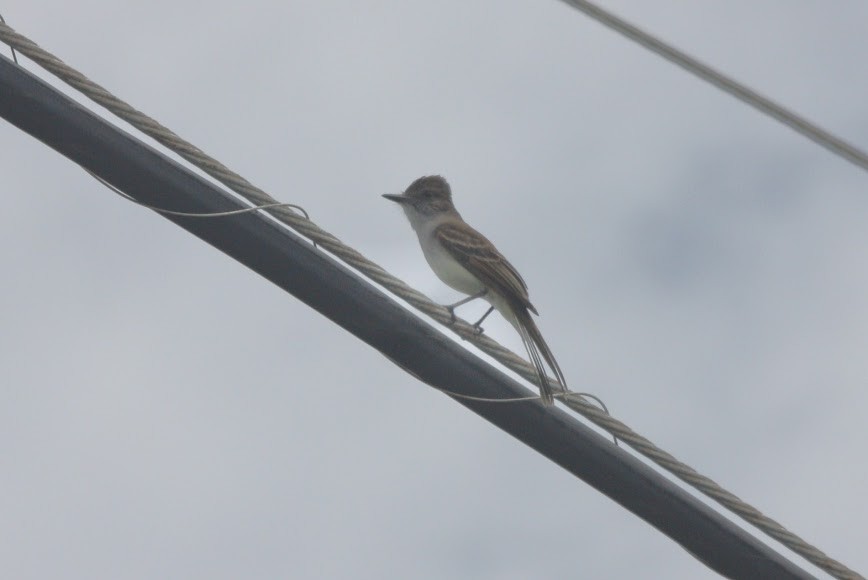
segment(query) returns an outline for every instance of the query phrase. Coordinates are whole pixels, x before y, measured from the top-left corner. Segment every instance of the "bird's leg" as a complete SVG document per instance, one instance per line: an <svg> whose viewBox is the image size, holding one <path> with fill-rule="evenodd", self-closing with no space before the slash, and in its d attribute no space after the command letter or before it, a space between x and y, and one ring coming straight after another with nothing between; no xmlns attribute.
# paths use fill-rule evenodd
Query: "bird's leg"
<svg viewBox="0 0 868 580"><path fill-rule="evenodd" d="M484 296L485 296L489 290L485 289L480 292L476 294L467 297L453 304L444 306L449 310L451 317L451 321L453 324L456 320L456 317L454 311L457 307L467 303L471 301Z"/></svg>
<svg viewBox="0 0 868 580"><path fill-rule="evenodd" d="M491 306L481 318L477 322L472 325L476 330L477 334L481 334L485 331L481 326L482 322L489 316L494 309L494 306Z"/></svg>

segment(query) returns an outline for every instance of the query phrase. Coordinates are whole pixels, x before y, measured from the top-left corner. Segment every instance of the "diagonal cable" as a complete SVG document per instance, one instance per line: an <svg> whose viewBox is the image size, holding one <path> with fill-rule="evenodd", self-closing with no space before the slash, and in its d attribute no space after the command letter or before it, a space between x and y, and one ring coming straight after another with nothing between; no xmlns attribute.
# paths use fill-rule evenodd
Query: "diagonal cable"
<svg viewBox="0 0 868 580"><path fill-rule="evenodd" d="M868 171L868 153L767 97L680 50L597 5L586 0L560 0L593 19L693 74L765 114L775 119L840 157Z"/></svg>
<svg viewBox="0 0 868 580"><path fill-rule="evenodd" d="M0 22L0 39L31 59L45 69L115 115L162 144L255 205L278 204L275 199L151 118L135 109L11 28ZM822 569L839 578L861 578L857 574L715 483L679 461L616 419L583 400L578 394L570 394L565 400L569 407L631 446L636 451ZM454 325L449 311L391 274L309 220L283 206L268 211L277 219L318 244L341 260L457 334L532 383L537 372L528 362L485 335L478 335L472 325L460 319Z"/></svg>

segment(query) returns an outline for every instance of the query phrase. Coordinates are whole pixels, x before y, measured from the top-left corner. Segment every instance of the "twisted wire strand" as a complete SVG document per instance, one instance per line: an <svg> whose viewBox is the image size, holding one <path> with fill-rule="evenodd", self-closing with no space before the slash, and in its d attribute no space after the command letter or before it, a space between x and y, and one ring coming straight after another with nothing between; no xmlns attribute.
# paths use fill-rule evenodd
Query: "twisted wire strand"
<svg viewBox="0 0 868 580"><path fill-rule="evenodd" d="M259 206L279 204L274 198L153 119L137 110L13 29L0 22L0 39L58 78L117 116L179 155L252 203ZM564 399L567 406L627 444L640 454L820 568L839 578L863 578L855 572L825 554L736 496L658 447L623 423L586 401L577 394L568 393ZM535 384L536 371L529 363L505 347L485 335L479 335L471 324L461 319L454 322L448 310L413 288L312 222L282 205L267 211L284 224L316 243L336 257L458 335L530 382ZM563 390L557 382L555 390Z"/></svg>

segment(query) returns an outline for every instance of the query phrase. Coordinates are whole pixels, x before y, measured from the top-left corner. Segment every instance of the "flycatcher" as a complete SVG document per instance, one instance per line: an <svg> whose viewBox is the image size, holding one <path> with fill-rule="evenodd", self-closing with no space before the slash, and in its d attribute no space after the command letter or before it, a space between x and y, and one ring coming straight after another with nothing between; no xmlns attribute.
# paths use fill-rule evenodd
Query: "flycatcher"
<svg viewBox="0 0 868 580"><path fill-rule="evenodd" d="M436 275L447 285L470 296L447 307L454 317L454 308L477 298L485 298L492 306L474 326L481 331L480 324L494 308L514 326L520 336L538 376L542 402L548 405L553 403L553 396L542 359L546 361L565 391L566 383L562 371L529 313L538 314L529 300L526 283L516 270L489 240L465 222L453 204L450 186L442 176L425 176L414 181L403 194L384 194L384 197L400 204L417 234L425 258Z"/></svg>

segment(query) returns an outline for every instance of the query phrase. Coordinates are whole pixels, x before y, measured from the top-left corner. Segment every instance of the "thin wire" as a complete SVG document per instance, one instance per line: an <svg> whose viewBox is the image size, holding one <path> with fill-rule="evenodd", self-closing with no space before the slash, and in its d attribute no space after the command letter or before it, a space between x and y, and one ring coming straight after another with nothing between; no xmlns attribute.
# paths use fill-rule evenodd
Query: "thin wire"
<svg viewBox="0 0 868 580"><path fill-rule="evenodd" d="M0 40L14 47L45 69L118 117L145 133L256 205L277 203L272 197L151 118L138 111L5 24L0 24ZM569 407L628 444L639 453L825 571L840 578L859 578L859 575L786 529L778 523L661 449L613 417L578 397L568 397L566 403ZM284 207L276 207L269 211L274 217L303 235L319 243L332 254L370 279L384 287L439 323L446 326L530 382L535 382L536 372L528 362L485 335L478 335L471 324L461 319L453 323L448 310L394 276L312 222Z"/></svg>
<svg viewBox="0 0 868 580"><path fill-rule="evenodd" d="M494 403L498 404L503 403L511 403L528 402L538 400L542 397L538 395L530 395L522 397L498 398L494 398L474 396L465 394L439 387L431 385L434 389L443 393L451 397L467 400L481 402Z"/></svg>
<svg viewBox="0 0 868 580"><path fill-rule="evenodd" d="M497 403L507 403L528 402L542 399L540 395L530 395L522 397L498 398L494 398L474 396L461 393L436 386L431 386L435 389L452 397L480 402ZM553 393L553 398L568 398L576 396L584 397L592 399L599 405L604 412L608 414L608 409L601 399L594 395L589 393L573 392L565 393Z"/></svg>
<svg viewBox="0 0 868 580"><path fill-rule="evenodd" d="M123 198L145 208L164 214L186 217L204 218L223 217L238 215L264 209L268 209L276 207L289 207L297 210L309 219L308 213L300 206L290 203L281 203L279 202L223 212L212 212L208 213L175 211L143 203L113 185L102 178L86 170L84 170L105 186Z"/></svg>
<svg viewBox="0 0 868 580"><path fill-rule="evenodd" d="M14 47L10 45L10 48L13 60L16 65L21 65L18 61L16 51ZM4 24L4 26L6 22L1 13L0 16L0 23Z"/></svg>
<svg viewBox="0 0 868 580"><path fill-rule="evenodd" d="M222 212L203 213L183 212L164 209L156 206L145 204L128 195L121 193L123 197L145 208L150 209L159 213L183 217L202 218L226 217L268 209L279 207L287 207L301 209L296 204L286 203L275 203L249 207L247 208Z"/></svg>
<svg viewBox="0 0 868 580"><path fill-rule="evenodd" d="M840 157L868 171L868 153L765 96L667 43L593 3L585 0L561 0L561 1L673 63L765 114L775 119Z"/></svg>

